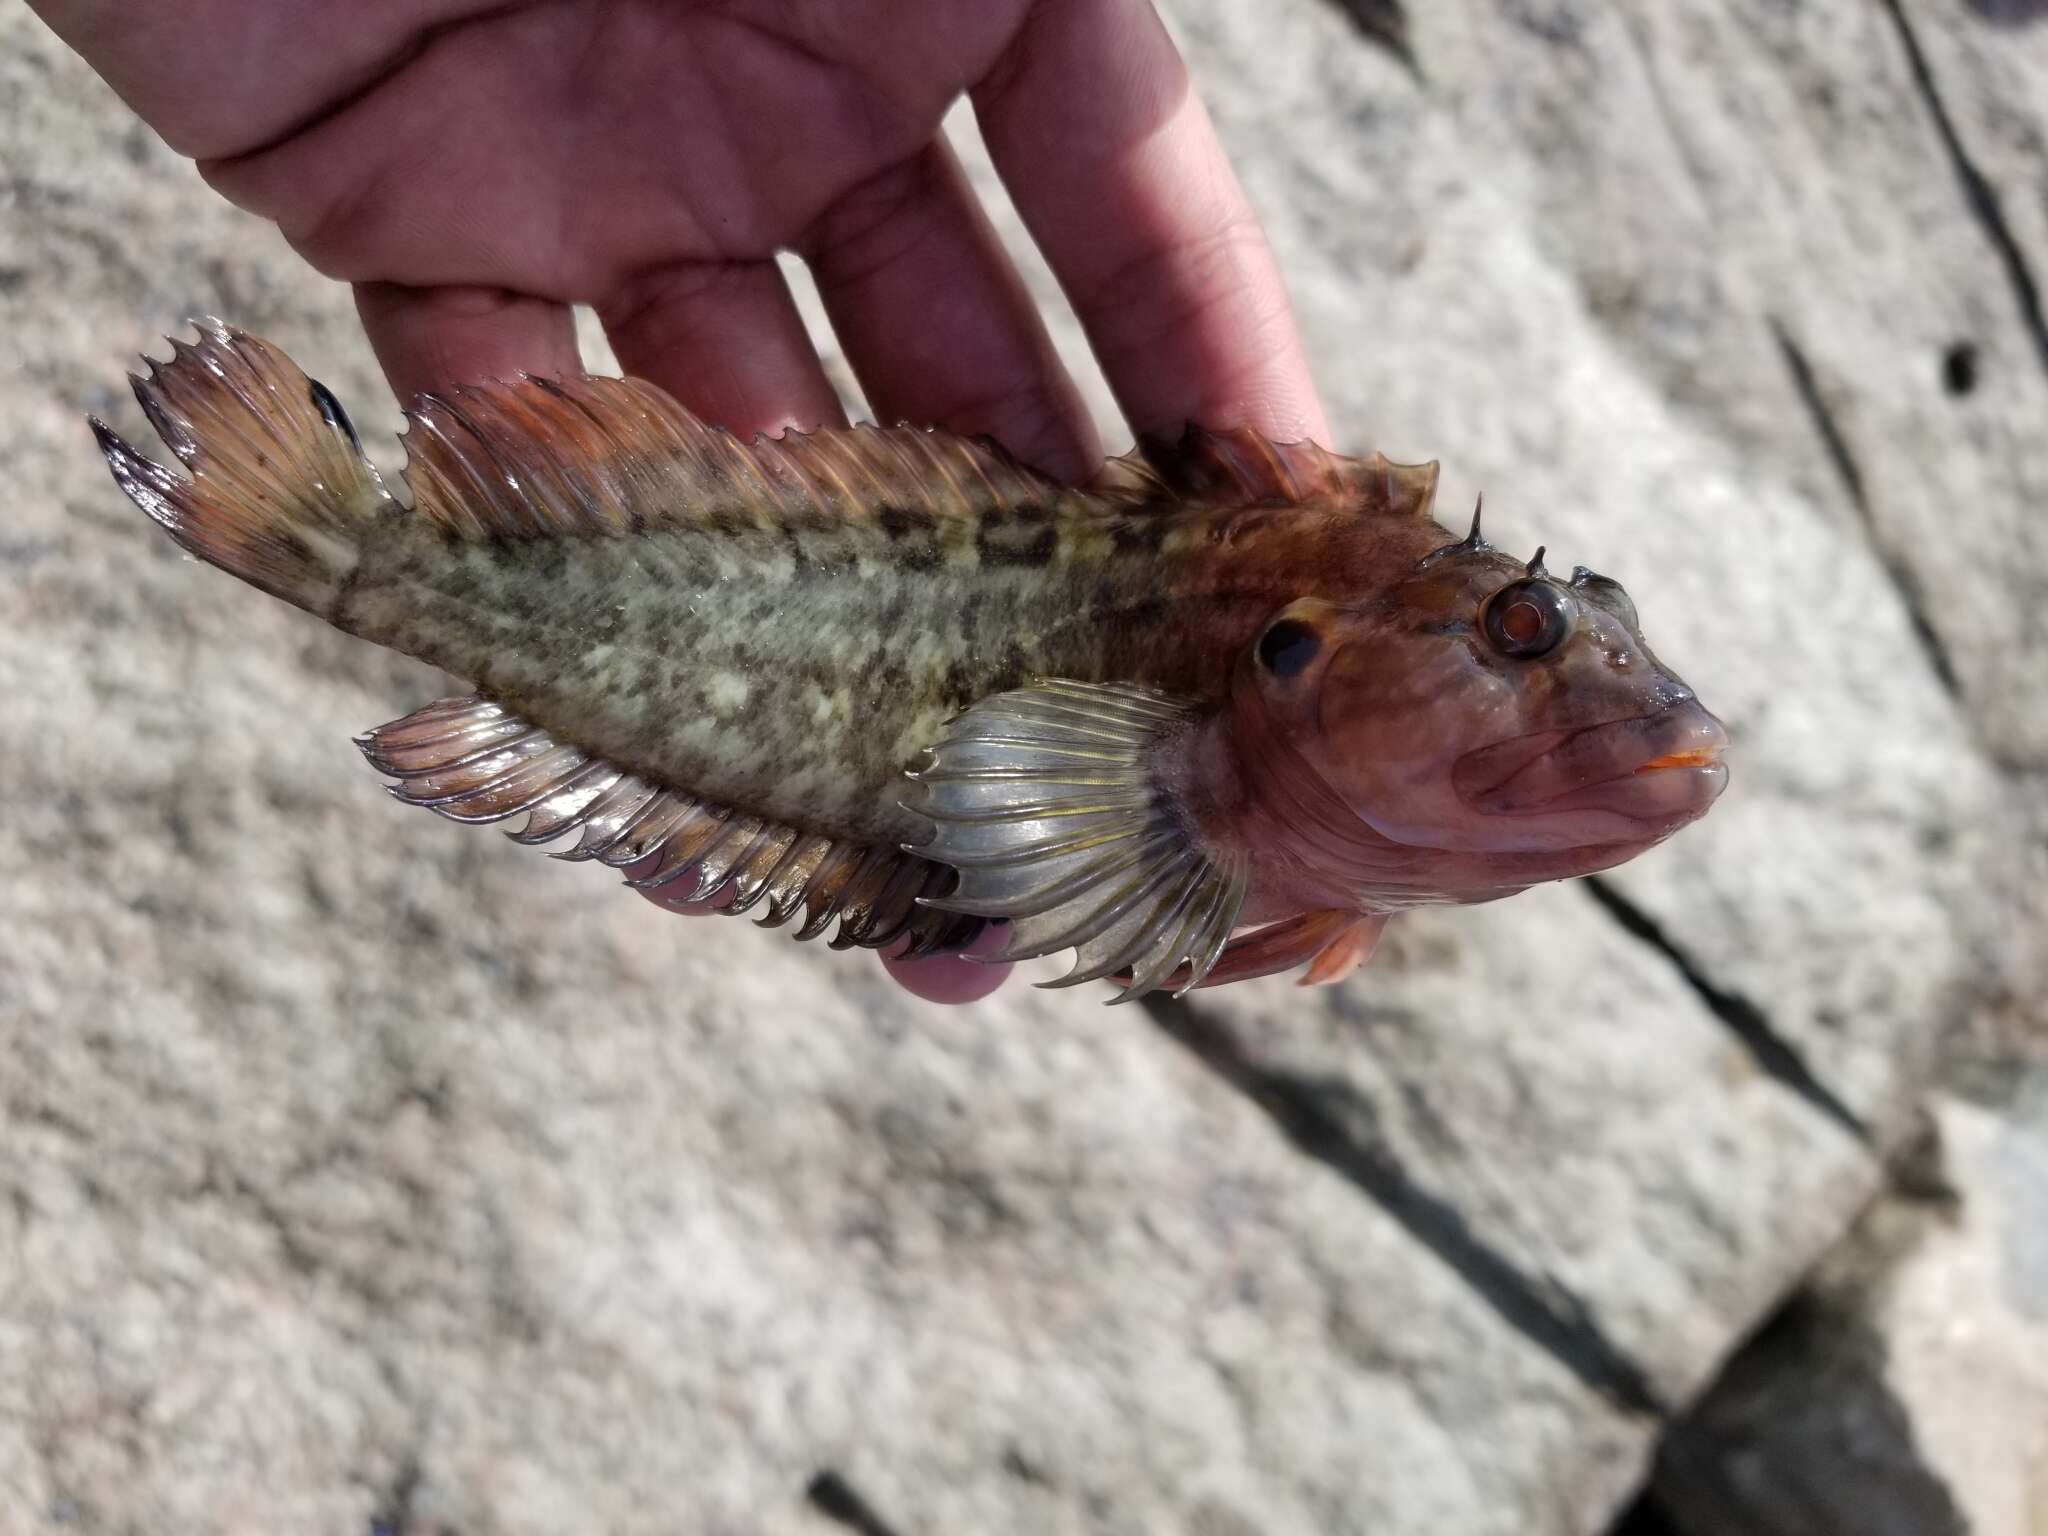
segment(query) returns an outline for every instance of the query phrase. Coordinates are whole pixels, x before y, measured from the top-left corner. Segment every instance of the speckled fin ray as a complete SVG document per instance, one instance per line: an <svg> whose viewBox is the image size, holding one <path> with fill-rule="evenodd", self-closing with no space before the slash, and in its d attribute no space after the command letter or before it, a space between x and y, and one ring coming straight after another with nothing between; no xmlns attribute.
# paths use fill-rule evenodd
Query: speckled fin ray
<svg viewBox="0 0 2048 1536"><path fill-rule="evenodd" d="M1075 947L1077 960L1069 975L1046 985L1063 986L1124 973L1131 978L1117 1002L1157 988L1177 970L1185 970L1184 990L1205 976L1228 940L1244 898L1247 872L1239 859L1210 857L1187 837L1161 784L1160 768L1181 746L1198 707L1141 687L1046 680L984 700L954 719L916 773L906 807L932 821L935 831L915 852L959 870L959 886L949 896L924 898L928 905L1011 923L1008 941L998 959L1019 959Z"/></svg>
<svg viewBox="0 0 2048 1536"><path fill-rule="evenodd" d="M519 716L477 695L440 700L358 738L360 750L379 771L395 779L393 796L463 823L494 823L524 814L526 822L508 834L521 843L541 844L580 828L579 842L554 856L633 869L630 885L649 887L683 881L688 900L716 902L733 915L766 906L760 924L774 928L801 919L795 937L808 940L838 920L833 948L889 946L908 931L913 954L963 947L982 928L979 920L919 904L919 897L944 895L953 885L953 872L900 850L834 841L661 787L563 743Z"/></svg>
<svg viewBox="0 0 2048 1536"><path fill-rule="evenodd" d="M147 375L131 377L134 393L152 427L190 476L145 459L98 419L91 423L114 477L125 493L186 550L272 594L323 616L357 560L359 547L392 502L335 396L263 341L216 319L200 318L195 343L172 337L170 361L147 360Z"/></svg>
<svg viewBox="0 0 2048 1536"><path fill-rule="evenodd" d="M464 537L620 533L657 521L698 521L736 528L891 515L936 520L961 519L1048 503L1075 494L1013 460L991 442L939 431L865 426L742 441L697 419L659 388L640 380L584 377L559 381L528 378L423 396L408 415L406 479L420 514Z"/></svg>
<svg viewBox="0 0 2048 1536"><path fill-rule="evenodd" d="M1131 453L1107 462L1087 490L1106 499L1172 505L1230 505L1302 502L1321 497L1354 510L1375 515L1428 516L1434 503L1439 471L1438 463L1397 464L1377 453L1363 459L1337 455L1309 440L1281 445L1245 428L1216 431L1190 425L1177 441L1146 437Z"/></svg>

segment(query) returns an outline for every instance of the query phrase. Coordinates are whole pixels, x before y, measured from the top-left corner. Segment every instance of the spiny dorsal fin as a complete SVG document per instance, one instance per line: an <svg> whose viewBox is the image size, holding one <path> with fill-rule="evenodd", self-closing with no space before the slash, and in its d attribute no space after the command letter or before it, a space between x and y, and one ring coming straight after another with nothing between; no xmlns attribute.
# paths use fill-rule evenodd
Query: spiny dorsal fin
<svg viewBox="0 0 2048 1536"><path fill-rule="evenodd" d="M399 781L390 788L395 797L465 823L493 823L524 814L527 822L509 835L521 843L540 844L580 828L577 846L555 856L629 870L634 887L679 886L685 900L715 903L720 911L735 915L765 904L761 926L775 927L803 918L795 937L811 939L838 920L833 947L884 947L909 934L911 955L961 948L973 939L982 924L919 902L951 890L953 871L896 849L836 841L657 786L553 738L523 718L477 695L439 701L371 731L357 743L377 770Z"/></svg>
<svg viewBox="0 0 2048 1536"><path fill-rule="evenodd" d="M419 513L464 537L619 533L656 521L727 522L739 526L870 517L886 510L943 521L1047 502L1071 492L1015 461L990 441L913 428L864 426L741 440L696 418L663 391L641 380L585 377L558 381L528 378L425 395L408 415L406 478Z"/></svg>
<svg viewBox="0 0 2048 1536"><path fill-rule="evenodd" d="M1428 516L1435 496L1438 463L1396 464L1377 453L1362 459L1337 455L1313 442L1275 443L1246 428L1211 430L1189 425L1177 442L1161 438L1143 438L1133 452L1107 462L1087 489L1106 497L1190 505L1289 504L1324 498L1372 515Z"/></svg>
<svg viewBox="0 0 2048 1536"><path fill-rule="evenodd" d="M1213 857L1193 844L1175 815L1158 771L1178 729L1199 707L1140 687L1045 680L985 699L956 718L931 750L931 763L910 775L916 788L905 806L933 822L934 836L913 851L959 870L957 889L926 904L1012 924L1005 949L990 959L1019 959L1076 948L1076 966L1053 987L1126 973L1132 978L1116 1002L1153 990L1181 971L1180 991L1201 982L1231 934L1245 895L1247 872L1239 860Z"/></svg>

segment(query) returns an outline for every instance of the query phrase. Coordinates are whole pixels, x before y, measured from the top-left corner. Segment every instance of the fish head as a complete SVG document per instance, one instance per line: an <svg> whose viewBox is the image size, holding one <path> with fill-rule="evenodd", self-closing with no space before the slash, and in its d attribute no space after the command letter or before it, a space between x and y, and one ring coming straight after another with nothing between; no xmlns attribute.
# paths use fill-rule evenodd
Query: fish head
<svg viewBox="0 0 2048 1536"><path fill-rule="evenodd" d="M1280 802L1316 807L1322 835L1341 840L1346 814L1384 842L1457 855L1514 855L1519 885L1617 864L1703 815L1726 786L1725 729L1645 643L1633 605L1619 584L1582 567L1567 579L1551 575L1538 558L1525 564L1472 540L1433 552L1390 587L1359 603L1299 600L1271 617L1241 661L1232 686L1240 752Z"/></svg>

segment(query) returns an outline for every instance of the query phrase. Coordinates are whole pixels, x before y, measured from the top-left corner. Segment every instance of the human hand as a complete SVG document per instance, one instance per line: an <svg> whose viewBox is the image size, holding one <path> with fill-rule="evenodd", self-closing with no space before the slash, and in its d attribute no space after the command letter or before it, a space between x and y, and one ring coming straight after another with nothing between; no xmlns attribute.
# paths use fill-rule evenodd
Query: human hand
<svg viewBox="0 0 2048 1536"><path fill-rule="evenodd" d="M944 110L965 91L1010 196L1071 301L1128 423L1139 432L1243 424L1280 439L1328 436L1270 251L1150 0L554 0L357 0L31 0L40 15L225 196L269 220L321 271L354 285L360 318L398 394L509 374L580 372L569 304L593 305L625 371L659 384L700 415L743 435L842 422L840 407L773 258L788 249L805 259L875 416L992 435L1023 460L1072 481L1092 473L1102 449L1035 308L938 130ZM951 957L882 962L913 993L965 1002L991 992L1007 971Z"/></svg>

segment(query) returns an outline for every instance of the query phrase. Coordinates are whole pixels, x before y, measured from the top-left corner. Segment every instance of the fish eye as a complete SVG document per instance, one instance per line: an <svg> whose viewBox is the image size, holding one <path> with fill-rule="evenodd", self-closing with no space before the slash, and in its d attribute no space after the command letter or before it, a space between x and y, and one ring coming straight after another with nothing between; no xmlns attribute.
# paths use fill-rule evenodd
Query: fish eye
<svg viewBox="0 0 2048 1536"><path fill-rule="evenodd" d="M1321 648L1321 636L1315 628L1299 619L1281 618L1272 623L1258 641L1256 652L1260 664L1277 679L1288 680L1297 677L1313 662Z"/></svg>
<svg viewBox="0 0 2048 1536"><path fill-rule="evenodd" d="M1489 642L1498 653L1514 659L1533 659L1549 653L1562 642L1570 628L1566 597L1552 582L1538 577L1513 582L1493 595L1483 612L1482 627Z"/></svg>

